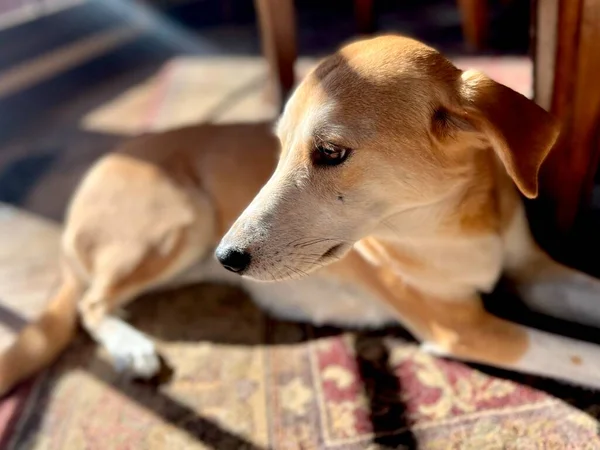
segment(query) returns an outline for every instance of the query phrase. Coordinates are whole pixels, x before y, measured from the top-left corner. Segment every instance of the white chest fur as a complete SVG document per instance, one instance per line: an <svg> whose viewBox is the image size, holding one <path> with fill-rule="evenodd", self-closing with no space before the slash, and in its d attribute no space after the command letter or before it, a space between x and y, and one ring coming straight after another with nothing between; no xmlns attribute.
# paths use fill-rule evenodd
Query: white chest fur
<svg viewBox="0 0 600 450"><path fill-rule="evenodd" d="M317 274L307 279L277 283L259 283L247 280L243 284L257 304L278 316L289 319L307 321L317 325L325 324L342 326L377 327L397 321L389 308L374 296L356 285L327 277L322 277Z"/></svg>
<svg viewBox="0 0 600 450"><path fill-rule="evenodd" d="M278 317L321 325L331 325L356 327L380 327L397 321L390 308L369 292L352 283L327 276L321 276L317 273L305 279L270 283L258 282L242 278L223 269L213 258L209 259L178 279L178 284L202 281L223 282L239 286L246 291L259 306Z"/></svg>

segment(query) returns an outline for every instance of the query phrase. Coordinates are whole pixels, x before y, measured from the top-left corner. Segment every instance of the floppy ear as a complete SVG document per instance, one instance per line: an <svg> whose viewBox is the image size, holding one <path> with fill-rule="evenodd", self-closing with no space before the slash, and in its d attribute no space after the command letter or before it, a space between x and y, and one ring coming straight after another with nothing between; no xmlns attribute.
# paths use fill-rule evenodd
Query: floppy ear
<svg viewBox="0 0 600 450"><path fill-rule="evenodd" d="M485 136L508 173L522 193L530 199L538 195L538 176L539 168L557 139L560 128L557 120L534 102L509 88L494 81L477 71L467 71L462 74L460 90L465 114L463 118Z"/></svg>

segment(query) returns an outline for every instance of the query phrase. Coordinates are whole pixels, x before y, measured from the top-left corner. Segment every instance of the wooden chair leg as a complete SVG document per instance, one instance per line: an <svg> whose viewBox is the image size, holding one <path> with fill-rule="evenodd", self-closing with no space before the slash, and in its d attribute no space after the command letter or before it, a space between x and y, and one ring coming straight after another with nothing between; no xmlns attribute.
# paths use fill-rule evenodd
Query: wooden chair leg
<svg viewBox="0 0 600 450"><path fill-rule="evenodd" d="M282 108L295 83L294 66L297 54L296 45L296 27L293 0L255 0L255 5L258 15L263 52L269 64L271 80L271 92L279 107Z"/></svg>
<svg viewBox="0 0 600 450"><path fill-rule="evenodd" d="M458 5L461 14L463 34L469 46L475 49L480 49L485 45L487 37L487 17L488 9L487 0L458 0Z"/></svg>
<svg viewBox="0 0 600 450"><path fill-rule="evenodd" d="M365 34L372 33L374 29L374 21L373 0L355 0L354 4L355 10L355 15L357 24L357 28L360 34Z"/></svg>
<svg viewBox="0 0 600 450"><path fill-rule="evenodd" d="M537 2L536 38L534 75L535 81L535 100L562 121L562 132L559 140L542 167L541 185L542 195L548 203L553 205L554 224L565 234L572 229L580 207L589 202L593 185L593 181L600 159L600 86L597 79L600 68L600 53L597 48L600 37L600 0L549 0Z"/></svg>

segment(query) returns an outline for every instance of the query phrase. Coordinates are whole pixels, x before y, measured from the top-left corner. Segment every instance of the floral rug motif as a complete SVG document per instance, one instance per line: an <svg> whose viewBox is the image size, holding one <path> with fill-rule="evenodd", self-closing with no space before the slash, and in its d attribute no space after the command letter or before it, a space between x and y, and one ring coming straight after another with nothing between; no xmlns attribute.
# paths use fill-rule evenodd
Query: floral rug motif
<svg viewBox="0 0 600 450"><path fill-rule="evenodd" d="M131 382L115 375L99 350L82 335L55 367L29 388L4 449L203 449L350 449L385 448L464 449L599 449L597 413L600 395L529 377L502 378L458 362L440 359L423 352L400 330L393 329L376 332L351 332L277 321L262 314L244 294L230 288L206 285L189 287L169 293L150 296L135 303L130 310L133 323L156 339L165 358L175 371L170 382L159 386ZM563 401L535 387L539 386L552 393L560 392Z"/></svg>

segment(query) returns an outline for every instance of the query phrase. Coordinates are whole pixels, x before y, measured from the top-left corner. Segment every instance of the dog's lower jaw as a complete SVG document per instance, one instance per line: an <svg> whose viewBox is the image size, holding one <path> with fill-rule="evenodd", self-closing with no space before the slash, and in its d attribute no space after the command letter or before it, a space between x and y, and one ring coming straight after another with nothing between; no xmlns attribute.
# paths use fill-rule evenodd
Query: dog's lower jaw
<svg viewBox="0 0 600 450"><path fill-rule="evenodd" d="M343 242L335 245L330 248L324 253L323 254L319 260L320 261L326 261L332 258L336 258L336 255L342 251L344 246Z"/></svg>
<svg viewBox="0 0 600 450"><path fill-rule="evenodd" d="M308 273L300 273L296 270L289 268L285 268L276 272L274 275L272 271L256 271L259 273L253 274L249 274L245 273L241 275L241 278L250 282L264 284L285 282L286 281L291 281L300 280L311 275Z"/></svg>
<svg viewBox="0 0 600 450"><path fill-rule="evenodd" d="M397 321L395 316L388 306L379 301L370 291L351 283L318 272L300 280L284 282L256 282L248 280L243 283L242 287L259 307L274 316L288 320L306 322L316 325L326 325L355 328L379 328Z"/></svg>
<svg viewBox="0 0 600 450"><path fill-rule="evenodd" d="M254 273L248 273L249 271L242 274L242 278L255 282L264 283L274 283L288 281L295 281L304 279L310 276L326 266L340 259L339 257L329 256L326 263L321 259L311 265L298 267L291 264L283 264L275 270L271 269L262 269L258 268Z"/></svg>

